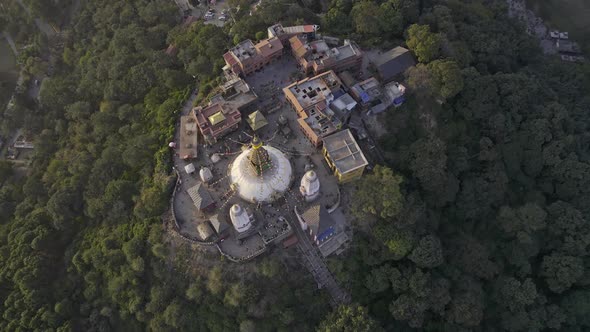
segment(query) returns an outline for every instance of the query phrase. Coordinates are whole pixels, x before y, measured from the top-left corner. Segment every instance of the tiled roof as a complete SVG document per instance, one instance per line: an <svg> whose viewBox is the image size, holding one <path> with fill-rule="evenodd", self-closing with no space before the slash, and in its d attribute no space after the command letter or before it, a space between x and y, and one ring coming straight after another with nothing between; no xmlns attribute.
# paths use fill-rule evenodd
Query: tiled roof
<svg viewBox="0 0 590 332"><path fill-rule="evenodd" d="M307 209L301 216L308 226L312 231L314 235L318 235L322 233L330 228L336 226L334 221L323 205L319 204L314 204Z"/></svg>
<svg viewBox="0 0 590 332"><path fill-rule="evenodd" d="M207 190L202 183L198 183L198 184L188 189L187 191L189 195L193 201L196 207L200 210L202 210L214 203L214 202L210 194Z"/></svg>
<svg viewBox="0 0 590 332"><path fill-rule="evenodd" d="M211 224L217 233L219 234L223 232L230 227L229 226L225 221L219 219L219 215L217 213L209 218L209 220Z"/></svg>

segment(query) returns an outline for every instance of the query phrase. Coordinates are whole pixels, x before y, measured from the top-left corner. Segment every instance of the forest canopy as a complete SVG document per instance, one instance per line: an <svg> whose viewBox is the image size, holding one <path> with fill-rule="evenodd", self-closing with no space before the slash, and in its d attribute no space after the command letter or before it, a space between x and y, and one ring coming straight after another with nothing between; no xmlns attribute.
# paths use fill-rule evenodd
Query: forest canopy
<svg viewBox="0 0 590 332"><path fill-rule="evenodd" d="M0 119L3 130L20 127L35 136L35 152L26 177L17 177L10 163L0 163L0 330L87 331L238 331L402 331L409 330L446 331L493 330L522 331L562 330L583 331L590 329L590 288L590 138L588 131L590 104L590 69L588 64L570 64L542 55L537 43L517 20L507 17L505 1L331 0L322 16L314 14L323 4L312 0L313 11L292 1L268 0L252 13L241 9L224 28L198 22L184 27L175 3L167 0L92 0L83 2L70 19L60 18L66 32L62 48L55 55L55 73L41 82L38 104L17 93L17 111L5 111ZM329 259L330 271L351 294L353 303L331 309L325 293L314 289L312 276L269 257L259 259L253 272L244 276L223 260L191 270L186 263L206 254L171 246L162 227L161 216L166 210L174 177L167 143L171 137L179 108L196 87L201 100L219 81L223 53L238 40L260 38L269 24L321 23L322 33L355 40L365 48L406 46L420 63L405 73L404 83L409 87L406 104L378 118L389 131L378 140L386 160L353 185L359 198L350 207L354 216L354 241L346 256ZM34 59L47 49L47 41L28 27L16 40L34 45L24 58L31 72L46 70ZM15 17L0 14L0 25L12 34L33 21L16 1L9 1L7 11ZM23 1L37 16L51 19L59 8L38 0ZM227 0L233 6L247 8L252 4L246 0ZM164 52L171 43L179 50L175 56Z"/></svg>

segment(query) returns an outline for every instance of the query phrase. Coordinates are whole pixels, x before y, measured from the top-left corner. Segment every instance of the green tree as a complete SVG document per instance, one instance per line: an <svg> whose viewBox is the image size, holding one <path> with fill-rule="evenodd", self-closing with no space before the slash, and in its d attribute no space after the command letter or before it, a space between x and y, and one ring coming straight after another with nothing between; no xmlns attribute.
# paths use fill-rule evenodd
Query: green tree
<svg viewBox="0 0 590 332"><path fill-rule="evenodd" d="M549 289L556 293L561 293L567 290L584 275L584 267L583 260L578 257L569 256L554 252L554 253L544 256L541 268L541 274L545 279Z"/></svg>
<svg viewBox="0 0 590 332"><path fill-rule="evenodd" d="M403 206L403 196L400 190L400 185L404 179L401 176L395 175L391 169L383 166L377 165L371 174L367 174L357 182L356 198L353 202L353 210L357 214L368 213L383 218L390 218L396 216Z"/></svg>
<svg viewBox="0 0 590 332"><path fill-rule="evenodd" d="M207 287L211 293L215 294L219 294L223 289L223 283L224 285L223 278L222 269L220 266L216 266L210 270L209 273L207 283Z"/></svg>
<svg viewBox="0 0 590 332"><path fill-rule="evenodd" d="M380 9L378 5L371 1L362 1L356 3L351 10L350 14L354 23L355 29L358 33L371 36L375 36L379 34L381 30L379 20L375 19L380 15Z"/></svg>
<svg viewBox="0 0 590 332"><path fill-rule="evenodd" d="M431 268L441 265L443 263L443 259L442 246L440 241L437 236L432 235L428 235L420 239L420 240L414 249L408 257L413 262L420 267Z"/></svg>
<svg viewBox="0 0 590 332"><path fill-rule="evenodd" d="M369 315L367 309L357 304L353 304L351 305L344 305L340 306L327 317L324 320L317 329L318 332L337 332L335 331L344 332L373 332L384 331Z"/></svg>
<svg viewBox="0 0 590 332"><path fill-rule="evenodd" d="M256 40L261 40L265 38L266 38L266 33L263 31L258 31L255 36Z"/></svg>
<svg viewBox="0 0 590 332"><path fill-rule="evenodd" d="M427 66L431 74L433 82L433 87L442 98L447 99L451 98L458 94L463 88L464 84L462 75L459 67L455 61L451 60L436 60L429 63Z"/></svg>
<svg viewBox="0 0 590 332"><path fill-rule="evenodd" d="M406 41L408 46L415 54L420 62L427 63L436 59L440 55L441 39L440 35L431 32L429 26L425 25L412 24L406 31L407 35Z"/></svg>

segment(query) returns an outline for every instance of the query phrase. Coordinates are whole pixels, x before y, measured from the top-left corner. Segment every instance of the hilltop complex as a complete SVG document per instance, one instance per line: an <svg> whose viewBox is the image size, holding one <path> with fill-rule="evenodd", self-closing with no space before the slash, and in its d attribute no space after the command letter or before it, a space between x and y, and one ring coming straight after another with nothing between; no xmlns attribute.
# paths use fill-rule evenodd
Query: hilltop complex
<svg viewBox="0 0 590 332"><path fill-rule="evenodd" d="M181 178L185 190L178 193L181 198L188 194L194 205L192 212L179 207L176 214L178 231L199 241L216 242L221 253L235 261L251 259L284 240L283 247L297 243L296 231L305 233L323 256L342 252L350 238L346 219L339 208L342 193L339 187L360 178L371 163L357 140L367 136L355 137L360 119L403 104L405 87L392 80L415 63L406 49L397 48L382 55L376 68L377 77L365 77L362 73L364 54L353 41L321 36L317 25L286 27L276 24L267 29L268 37L256 43L245 39L223 55L226 64L223 69L225 81L211 93L206 102L194 107L189 115L182 118L180 142L170 142L188 163ZM264 71L269 70L284 75L284 66L294 69L290 72L308 77L279 81L261 82ZM204 153L197 153L197 143L203 143ZM288 49L292 56L284 55Z"/></svg>

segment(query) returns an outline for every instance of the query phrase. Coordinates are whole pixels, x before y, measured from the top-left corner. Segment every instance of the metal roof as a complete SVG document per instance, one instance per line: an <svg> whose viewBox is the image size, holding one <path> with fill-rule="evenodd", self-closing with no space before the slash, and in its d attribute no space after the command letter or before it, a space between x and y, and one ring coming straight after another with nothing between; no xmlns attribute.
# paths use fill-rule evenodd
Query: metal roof
<svg viewBox="0 0 590 332"><path fill-rule="evenodd" d="M382 80L386 82L392 79L397 75L403 72L409 68L415 65L415 61L411 53L408 49L399 46L389 51L382 54L375 62L375 64L380 75Z"/></svg>
<svg viewBox="0 0 590 332"><path fill-rule="evenodd" d="M264 116L260 111L255 111L248 116L248 123L253 130L255 131L267 125L269 123L268 122Z"/></svg>
<svg viewBox="0 0 590 332"><path fill-rule="evenodd" d="M225 117L221 111L212 115L208 118L210 122L213 126L225 120Z"/></svg>

